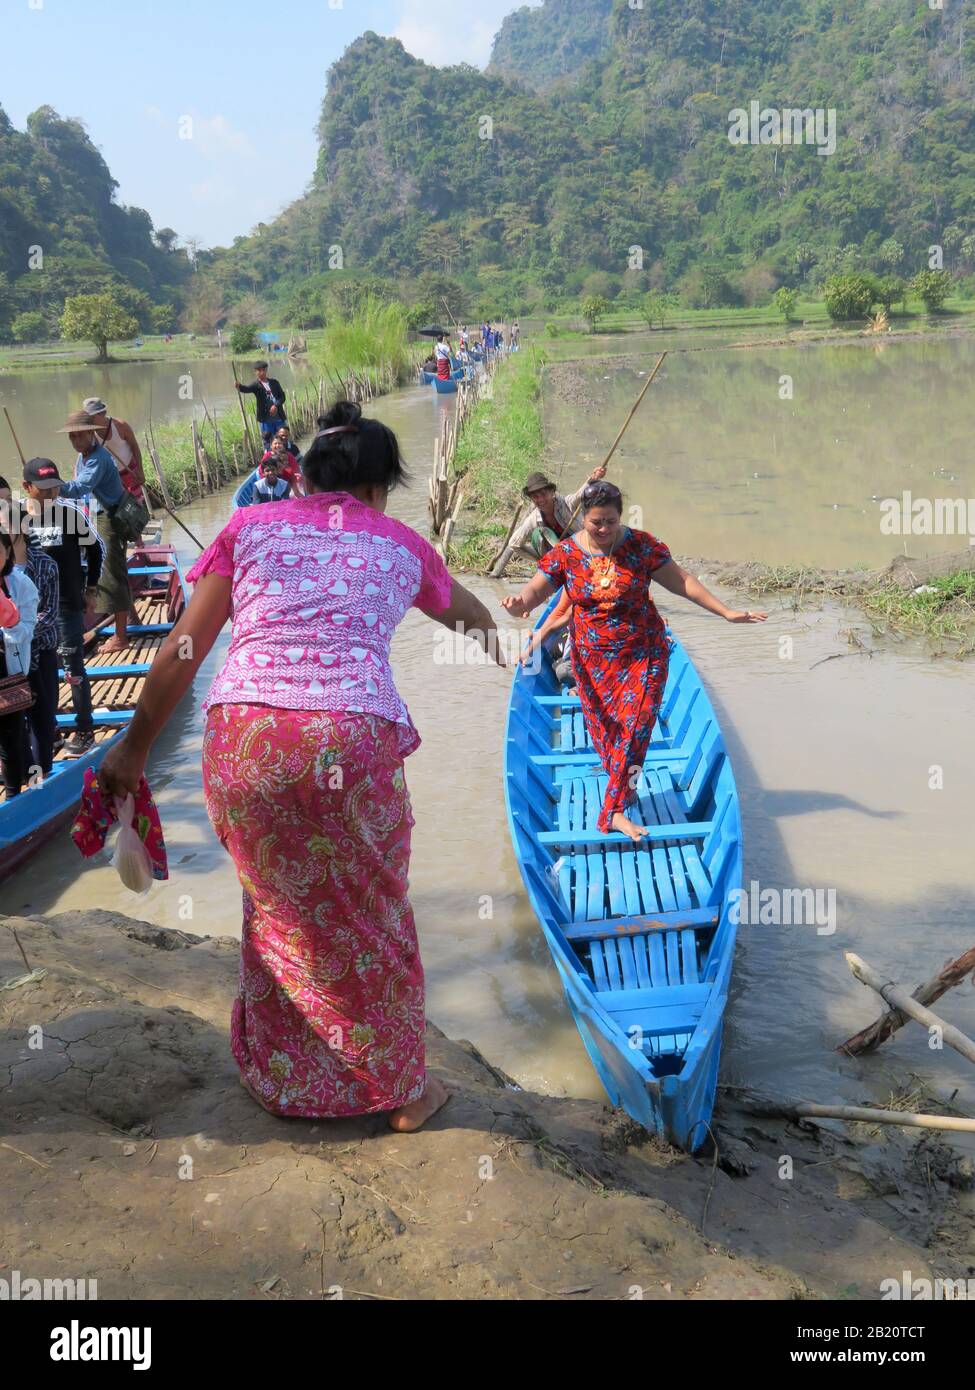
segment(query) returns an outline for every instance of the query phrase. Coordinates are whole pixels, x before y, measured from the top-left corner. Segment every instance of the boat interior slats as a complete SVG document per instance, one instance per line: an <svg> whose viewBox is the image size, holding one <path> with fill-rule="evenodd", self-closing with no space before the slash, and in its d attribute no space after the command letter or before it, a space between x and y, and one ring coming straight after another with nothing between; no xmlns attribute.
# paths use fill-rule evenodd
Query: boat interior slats
<svg viewBox="0 0 975 1390"><path fill-rule="evenodd" d="M638 844L621 834L600 832L597 823L609 780L587 735L578 694L558 687L549 668L512 703L512 719L522 731L521 790L510 788L517 820L528 828L546 871L548 890L558 898L562 915L554 920L603 1008L662 1076L677 1070L706 1003L718 964L710 958L722 920L722 903L740 844L736 798L719 726L694 670L681 649L677 647L648 756L634 786L636 797L628 812L648 833Z"/></svg>

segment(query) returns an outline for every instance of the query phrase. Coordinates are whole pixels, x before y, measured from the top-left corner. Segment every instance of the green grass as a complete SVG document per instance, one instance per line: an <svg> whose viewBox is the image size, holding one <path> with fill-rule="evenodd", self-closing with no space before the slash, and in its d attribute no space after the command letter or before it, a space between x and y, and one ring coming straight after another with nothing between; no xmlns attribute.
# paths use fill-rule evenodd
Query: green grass
<svg viewBox="0 0 975 1390"><path fill-rule="evenodd" d="M960 654L975 652L975 571L967 570L932 579L917 592L889 586L864 595L860 602L877 627L958 645Z"/></svg>
<svg viewBox="0 0 975 1390"><path fill-rule="evenodd" d="M492 378L492 394L476 405L459 439L454 462L455 469L464 474L466 502L463 538L457 544L457 556L464 568L483 570L505 537L527 475L539 467L545 450L541 416L541 371L546 359L543 353L531 348L513 355L497 368Z"/></svg>
<svg viewBox="0 0 975 1390"><path fill-rule="evenodd" d="M767 327L788 331L810 328L830 329L833 325L822 300L800 300L795 309L795 317L788 324L774 305L701 309L676 308L671 310L664 326L654 325L654 333L663 331ZM600 319L593 335L579 314L559 313L539 316L542 326L537 332L544 337L544 324L551 322L559 328L558 337L552 341L585 339L596 336L650 331L645 319L635 311L619 309ZM928 329L933 325L950 323L954 316L975 314L975 301L956 297L947 299L942 315L929 316L919 302L909 301L906 314L898 304L890 315L893 328Z"/></svg>
<svg viewBox="0 0 975 1390"><path fill-rule="evenodd" d="M370 297L365 302L360 312L347 319L338 319L329 323L327 330L308 336L308 354L313 364L332 379L346 381L351 377L368 381L377 393L390 389L414 375L419 348L409 343L405 308L397 303L385 303Z"/></svg>

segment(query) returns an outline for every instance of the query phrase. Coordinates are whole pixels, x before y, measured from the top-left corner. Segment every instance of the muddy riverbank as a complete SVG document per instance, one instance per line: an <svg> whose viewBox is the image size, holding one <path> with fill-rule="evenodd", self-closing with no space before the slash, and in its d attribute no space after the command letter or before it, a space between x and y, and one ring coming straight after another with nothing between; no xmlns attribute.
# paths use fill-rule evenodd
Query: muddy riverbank
<svg viewBox="0 0 975 1390"><path fill-rule="evenodd" d="M544 1096L517 1088L470 1044L428 1028L428 1064L449 1086L453 1099L424 1133L395 1136L379 1117L345 1121L283 1121L261 1112L239 1085L226 1034L238 963L235 942L163 930L114 913L93 911L5 920L0 932L0 982L24 975L11 923L43 979L2 993L0 1080L5 1093L0 1158L4 1194L0 1239L4 1277L96 1279L99 1298L404 1299L706 1299L879 1298L883 1278L967 1276L975 1266L972 1214L965 1204L973 1167L930 1136L921 1140L826 1122L801 1129L737 1112L726 1095L715 1120L718 1154L691 1159L663 1146L599 1102Z"/></svg>

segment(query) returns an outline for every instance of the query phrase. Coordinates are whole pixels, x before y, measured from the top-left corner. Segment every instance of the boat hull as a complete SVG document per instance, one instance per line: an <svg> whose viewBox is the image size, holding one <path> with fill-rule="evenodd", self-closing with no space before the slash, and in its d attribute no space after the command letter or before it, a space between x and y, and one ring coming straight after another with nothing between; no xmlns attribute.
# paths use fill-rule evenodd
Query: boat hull
<svg viewBox="0 0 975 1390"><path fill-rule="evenodd" d="M660 714L631 814L650 828L650 836L636 846L625 837L600 835L596 823L606 780L585 729L578 698L557 682L547 653L533 672L518 667L509 702L505 756L505 785L510 834L525 886L561 981L570 1012L609 1099L645 1128L692 1152L707 1140L717 1085L723 1021L736 936L735 896L742 874L740 809L734 779L718 720L696 672L679 643L672 638L670 672Z"/></svg>
<svg viewBox="0 0 975 1390"><path fill-rule="evenodd" d="M18 869L72 819L80 802L86 770L98 767L109 749L121 738L129 721L140 677L136 675L112 683L109 676L92 677L97 743L82 759L57 759L51 776L10 801L0 802L0 882ZM149 639L161 641L180 616L189 597L173 547L143 542L129 554L128 564L133 601L151 617L164 620L143 625L144 632L134 632L133 650ZM105 617L86 636L86 667L94 670L123 672L129 659L123 654L113 669L98 664L97 632L115 620ZM99 690L113 683L119 687L118 698L110 707L101 704ZM74 726L73 714L60 713L59 724L67 731ZM59 708L71 709L63 680ZM123 704L123 689L130 691Z"/></svg>

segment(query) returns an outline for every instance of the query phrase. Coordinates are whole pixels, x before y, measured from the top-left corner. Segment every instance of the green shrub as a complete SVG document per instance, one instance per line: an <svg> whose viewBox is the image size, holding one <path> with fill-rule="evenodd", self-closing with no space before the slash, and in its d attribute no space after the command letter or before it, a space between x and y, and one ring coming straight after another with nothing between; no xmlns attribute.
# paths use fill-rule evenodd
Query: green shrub
<svg viewBox="0 0 975 1390"><path fill-rule="evenodd" d="M231 329L230 344L232 352L236 354L245 353L257 347L257 325L249 323L236 325Z"/></svg>
<svg viewBox="0 0 975 1390"><path fill-rule="evenodd" d="M861 319L869 315L873 305L879 298L878 286L872 277L859 273L831 276L824 282L823 291L827 312L834 321Z"/></svg>

